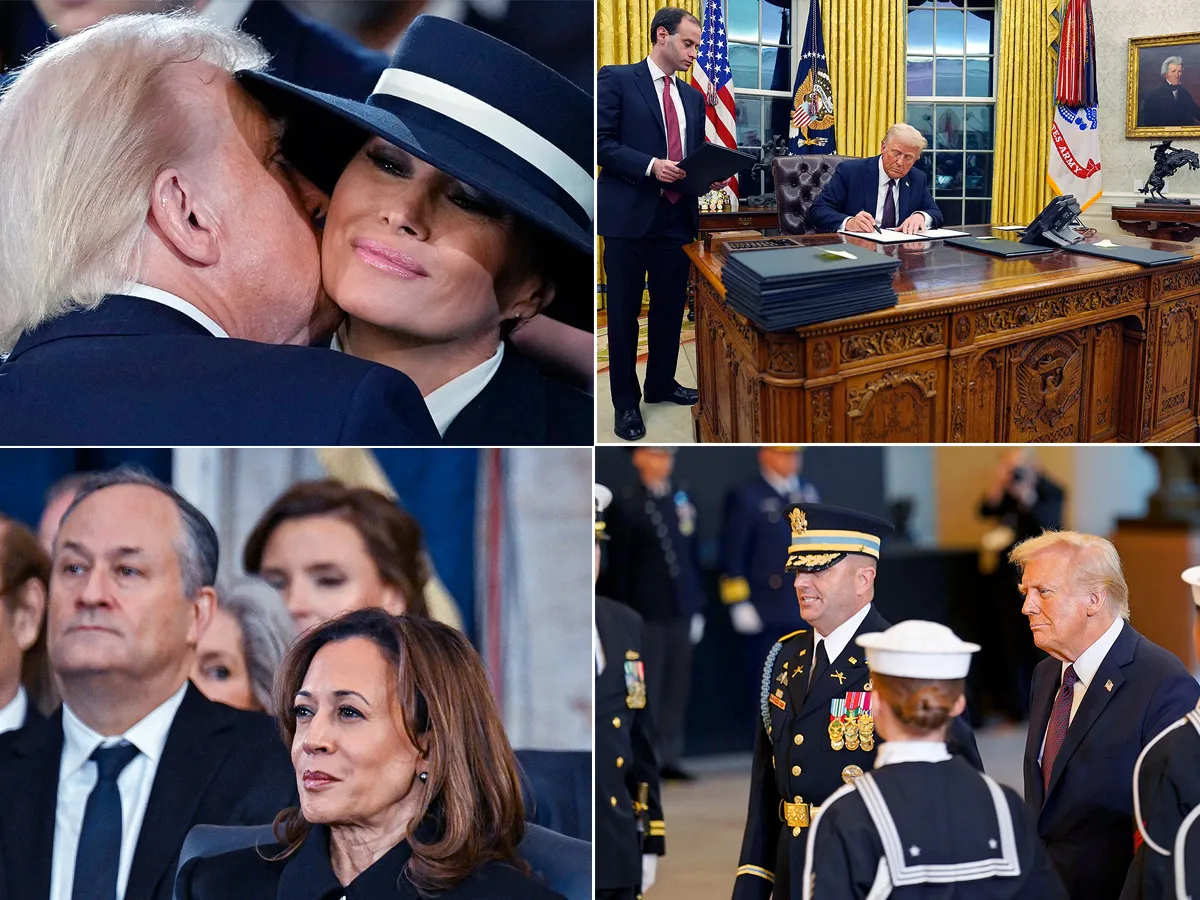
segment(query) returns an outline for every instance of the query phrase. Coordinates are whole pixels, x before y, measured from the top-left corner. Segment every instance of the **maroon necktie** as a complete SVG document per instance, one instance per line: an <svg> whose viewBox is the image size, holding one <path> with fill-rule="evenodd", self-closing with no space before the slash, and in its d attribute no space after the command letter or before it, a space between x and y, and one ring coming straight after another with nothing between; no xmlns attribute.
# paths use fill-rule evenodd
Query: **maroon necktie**
<svg viewBox="0 0 1200 900"><path fill-rule="evenodd" d="M890 229L896 227L896 209L893 196L893 191L896 183L895 180L889 180L882 212L882 216L881 227Z"/></svg>
<svg viewBox="0 0 1200 900"><path fill-rule="evenodd" d="M667 152L669 160L678 163L683 157L678 115L670 91L672 79L669 75L663 81L664 120L667 139ZM671 190L664 190L664 195L670 202L674 203L678 201L682 195L678 192Z"/></svg>
<svg viewBox="0 0 1200 900"><path fill-rule="evenodd" d="M1047 790L1056 758L1060 750L1070 723L1070 716L1073 700L1073 687L1079 681L1072 664L1064 672L1062 685L1055 699L1048 724L1042 758L1043 792Z"/></svg>

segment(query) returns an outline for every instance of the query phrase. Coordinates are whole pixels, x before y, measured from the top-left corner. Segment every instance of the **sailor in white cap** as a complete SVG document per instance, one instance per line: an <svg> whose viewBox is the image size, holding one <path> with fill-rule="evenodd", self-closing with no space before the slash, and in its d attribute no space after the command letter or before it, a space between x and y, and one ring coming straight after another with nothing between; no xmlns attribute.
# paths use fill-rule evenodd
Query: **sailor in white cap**
<svg viewBox="0 0 1200 900"><path fill-rule="evenodd" d="M1200 709L1200 704L1149 741L1134 766L1133 793L1137 851L1121 896L1122 900L1141 900L1145 898L1182 898L1200 896L1200 825L1195 824L1200 815ZM1190 597L1197 610L1193 635L1196 651L1200 656L1200 565L1183 570L1180 578L1190 586Z"/></svg>
<svg viewBox="0 0 1200 900"><path fill-rule="evenodd" d="M878 732L882 739L873 769L830 795L809 831L802 895L805 900L841 900L845 898L922 898L988 900L995 898L1067 899L1067 893L1045 852L1021 797L948 752L945 741L948 724L965 709L964 681L979 645L962 641L947 627L931 622L910 619L880 632L860 634L855 641L865 650L877 702L845 727Z"/></svg>

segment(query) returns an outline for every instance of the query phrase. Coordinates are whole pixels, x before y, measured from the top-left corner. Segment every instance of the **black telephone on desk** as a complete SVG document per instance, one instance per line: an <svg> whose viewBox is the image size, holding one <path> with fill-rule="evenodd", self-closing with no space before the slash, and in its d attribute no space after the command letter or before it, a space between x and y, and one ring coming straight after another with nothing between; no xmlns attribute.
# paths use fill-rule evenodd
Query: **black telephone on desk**
<svg viewBox="0 0 1200 900"><path fill-rule="evenodd" d="M1022 243L1055 247L1066 247L1083 241L1085 237L1082 224L1079 220L1081 209L1074 195L1061 195L1052 199L1048 204L1025 229L1020 239Z"/></svg>

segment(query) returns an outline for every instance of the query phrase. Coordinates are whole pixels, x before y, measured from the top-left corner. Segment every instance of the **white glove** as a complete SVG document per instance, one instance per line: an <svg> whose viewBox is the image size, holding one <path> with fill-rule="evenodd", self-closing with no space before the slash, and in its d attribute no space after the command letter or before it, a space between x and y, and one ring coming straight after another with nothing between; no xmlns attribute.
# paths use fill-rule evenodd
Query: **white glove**
<svg viewBox="0 0 1200 900"><path fill-rule="evenodd" d="M642 880L641 889L643 893L649 890L655 884L658 859L658 856L653 854L644 854L642 857Z"/></svg>
<svg viewBox="0 0 1200 900"><path fill-rule="evenodd" d="M748 601L743 601L731 605L729 609L734 630L740 634L751 635L760 633L763 629L763 623L754 606Z"/></svg>
<svg viewBox="0 0 1200 900"><path fill-rule="evenodd" d="M696 645L702 640L705 626L705 620L702 614L697 613L692 616L690 623L690 631L689 638L692 645Z"/></svg>

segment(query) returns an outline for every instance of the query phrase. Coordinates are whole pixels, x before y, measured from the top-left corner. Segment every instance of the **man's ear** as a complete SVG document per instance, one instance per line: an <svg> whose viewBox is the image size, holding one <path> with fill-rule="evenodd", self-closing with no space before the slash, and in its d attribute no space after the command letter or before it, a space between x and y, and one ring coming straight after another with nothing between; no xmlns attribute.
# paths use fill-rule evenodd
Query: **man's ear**
<svg viewBox="0 0 1200 900"><path fill-rule="evenodd" d="M150 222L167 246L179 256L198 265L210 266L219 262L220 250L216 235L215 220L206 206L200 202L195 181L178 169L168 168L159 173L153 184L149 214Z"/></svg>

